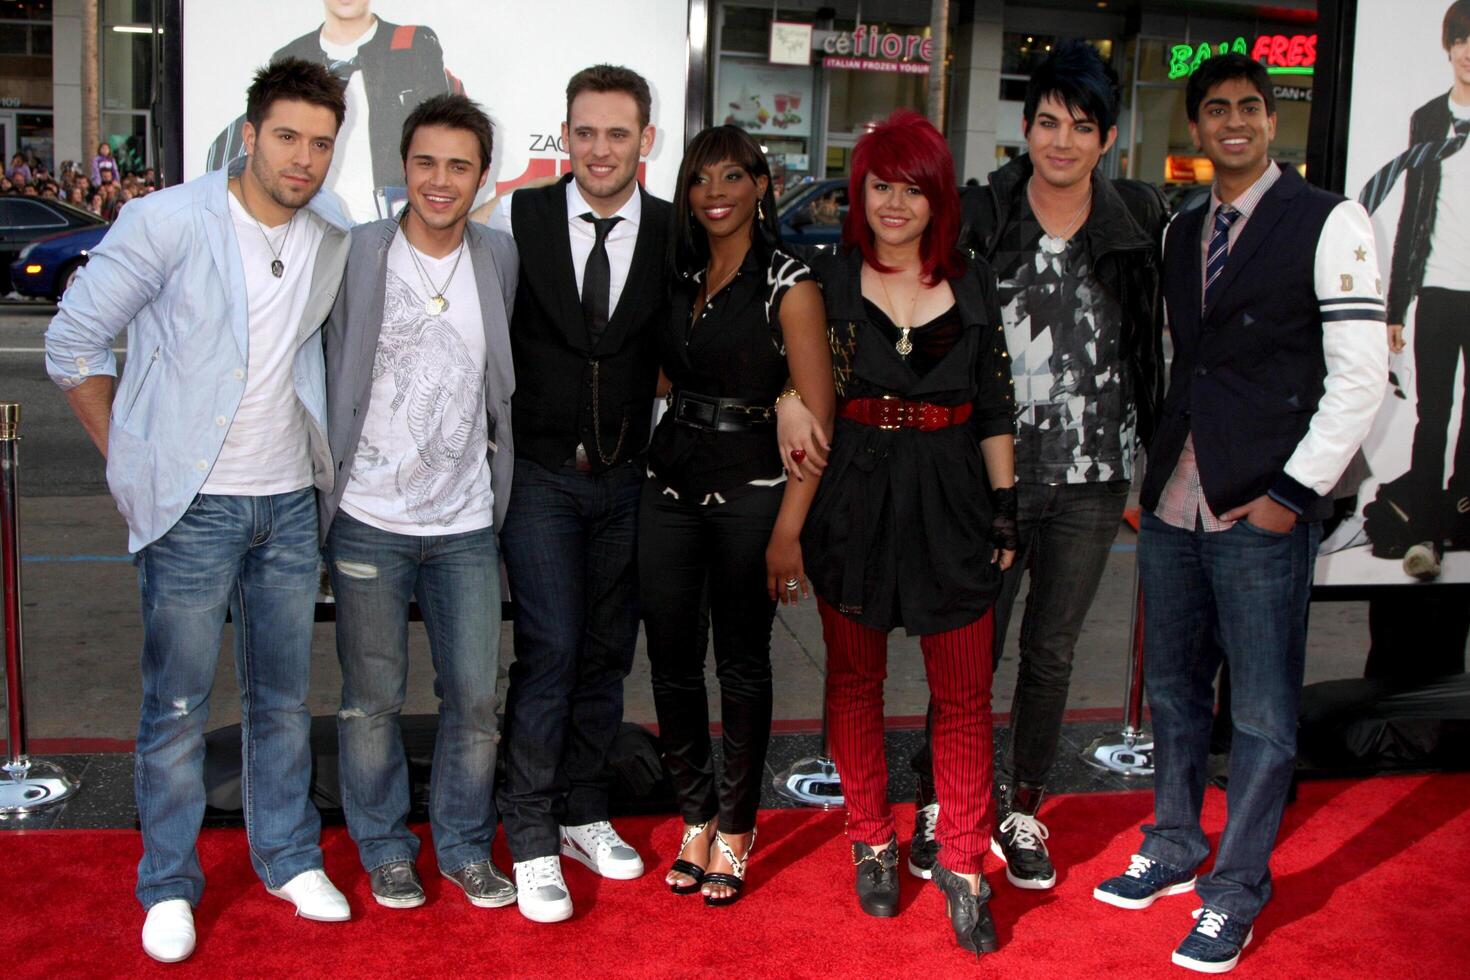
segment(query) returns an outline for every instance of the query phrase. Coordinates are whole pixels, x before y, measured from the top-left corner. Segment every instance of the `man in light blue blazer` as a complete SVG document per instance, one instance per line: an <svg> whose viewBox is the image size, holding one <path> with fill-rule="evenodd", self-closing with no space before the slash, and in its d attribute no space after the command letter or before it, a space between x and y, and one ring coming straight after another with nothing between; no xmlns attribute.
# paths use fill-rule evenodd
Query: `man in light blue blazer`
<svg viewBox="0 0 1470 980"><path fill-rule="evenodd" d="M327 410L334 484L321 498L321 527L337 607L336 628L344 691L338 719L342 796L349 827L377 904L395 910L423 905L426 897L415 866L420 840L405 824L410 808L409 779L399 725L408 669L408 605L415 597L423 614L441 703L430 791L430 819L438 867L476 907L498 907L516 902L516 888L490 860L497 819L493 790L497 732L496 693L500 628L499 534L511 493L513 368L508 327L519 270L512 236L466 220L491 163L492 128L483 110L462 95L445 94L421 102L406 118L400 143L408 201L401 218L360 225L352 233L344 284L326 328Z"/></svg>
<svg viewBox="0 0 1470 980"><path fill-rule="evenodd" d="M340 83L319 65L287 58L258 71L247 94L246 157L221 170L128 204L65 296L46 336L47 368L106 460L109 486L127 523L141 590L144 631L141 720L136 746L135 783L144 847L135 894L148 912L141 939L146 953L166 963L188 958L196 945L192 914L205 884L194 847L204 811L203 734L226 612L232 616L242 708L243 796L251 863L272 894L292 902L303 918L343 922L351 916L346 901L322 871L319 815L309 799L309 661L319 553L316 490L331 491L334 477L326 434L326 397L321 327L337 294L348 250L348 225L334 196L321 190L345 110ZM126 328L129 357L119 386L111 343Z"/></svg>

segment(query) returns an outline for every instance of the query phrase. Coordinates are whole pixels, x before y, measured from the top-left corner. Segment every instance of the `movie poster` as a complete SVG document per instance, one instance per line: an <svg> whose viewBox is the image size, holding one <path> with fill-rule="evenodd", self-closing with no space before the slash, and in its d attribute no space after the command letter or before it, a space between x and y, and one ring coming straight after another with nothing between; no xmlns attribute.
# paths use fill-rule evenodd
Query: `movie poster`
<svg viewBox="0 0 1470 980"><path fill-rule="evenodd" d="M1470 356L1470 148L1455 127L1470 133L1470 0L1358 0L1345 192L1370 209L1377 239L1380 275L1386 292L1392 346L1390 385L1364 450L1367 475L1357 486L1357 512L1327 538L1316 566L1317 584L1409 584L1421 581L1470 582L1470 412L1466 412L1467 361ZM1437 540L1443 553L1437 562L1426 561L1426 553Z"/></svg>
<svg viewBox="0 0 1470 980"><path fill-rule="evenodd" d="M349 108L326 185L340 196L357 223L397 212L404 199L400 145L402 120L426 97L460 91L483 105L495 125L491 175L481 201L528 182L568 171L559 133L566 116L565 84L576 71L602 61L638 70L650 83L655 143L642 172L648 190L667 199L672 193L682 152L688 20L688 0L622 0L614 4L589 4L571 0L474 0L248 0L224 5L214 0L183 0L184 176L191 179L240 155L245 93L253 70L280 54L321 61L343 80Z"/></svg>

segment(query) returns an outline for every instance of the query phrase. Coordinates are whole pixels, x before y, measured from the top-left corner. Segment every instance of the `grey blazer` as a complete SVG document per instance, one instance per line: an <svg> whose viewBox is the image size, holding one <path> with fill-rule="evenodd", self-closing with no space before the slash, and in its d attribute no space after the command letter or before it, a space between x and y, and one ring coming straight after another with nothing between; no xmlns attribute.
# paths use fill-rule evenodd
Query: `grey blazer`
<svg viewBox="0 0 1470 980"><path fill-rule="evenodd" d="M328 439L335 476L331 492L319 494L320 533L324 541L348 482L370 402L373 366L384 313L388 251L399 225L391 218L354 227L342 287L324 329L326 366ZM508 325L513 307L518 276L518 255L512 236L471 220L467 225L470 254L477 284L488 353L483 377L493 498L493 521L497 533L502 527L511 492L514 451L512 441L511 411L514 377Z"/></svg>

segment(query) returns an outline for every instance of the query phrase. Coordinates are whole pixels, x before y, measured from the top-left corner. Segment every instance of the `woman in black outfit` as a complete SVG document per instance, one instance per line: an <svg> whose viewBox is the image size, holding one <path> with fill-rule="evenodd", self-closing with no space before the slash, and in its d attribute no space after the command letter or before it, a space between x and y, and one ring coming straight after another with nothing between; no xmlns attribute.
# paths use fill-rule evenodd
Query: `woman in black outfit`
<svg viewBox="0 0 1470 980"><path fill-rule="evenodd" d="M952 161L942 136L917 113L898 112L860 139L854 150L844 251L810 258L823 287L840 404L829 457L801 539L823 622L827 653L827 724L833 755L842 778L860 907L872 915L897 914L897 837L886 790L882 705L888 632L899 627L919 637L936 714L933 743L941 852L932 877L944 894L958 944L978 954L998 948L980 864L991 837L991 608L1016 546L1012 381L993 277L983 261L970 259L955 249L960 215ZM797 399L782 400L781 432L810 431L812 420ZM820 441L781 440L795 462L819 454Z"/></svg>
<svg viewBox="0 0 1470 980"><path fill-rule="evenodd" d="M770 632L777 601L795 603L806 589L799 536L816 482L786 481L776 442L774 403L789 376L818 418L831 419L834 395L821 295L806 266L780 249L769 169L758 145L737 126L704 130L691 141L681 165L676 194L675 271L671 315L657 336L663 369L672 386L669 409L652 437L641 507L638 561L646 637L661 739L686 826L680 854L665 879L675 893L703 892L707 905L730 904L739 898L753 841L772 714ZM701 609L706 583L721 697L724 767L717 785L711 759Z"/></svg>

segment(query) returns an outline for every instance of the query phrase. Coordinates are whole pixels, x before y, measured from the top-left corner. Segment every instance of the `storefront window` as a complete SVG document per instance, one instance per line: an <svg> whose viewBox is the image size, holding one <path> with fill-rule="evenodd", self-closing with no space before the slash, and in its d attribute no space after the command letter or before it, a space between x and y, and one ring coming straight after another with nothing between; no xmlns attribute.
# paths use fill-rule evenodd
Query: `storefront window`
<svg viewBox="0 0 1470 980"><path fill-rule="evenodd" d="M40 166L50 171L55 171L53 118L50 112L44 113L17 113L15 117L17 126L16 149L34 164L39 162Z"/></svg>
<svg viewBox="0 0 1470 980"><path fill-rule="evenodd" d="M117 161L122 174L137 173L149 166L148 141L148 114L144 112L104 112L101 117L102 137L112 148L112 154Z"/></svg>
<svg viewBox="0 0 1470 980"><path fill-rule="evenodd" d="M103 7L103 24L99 41L102 63L102 109L144 109L151 103L153 69L152 0L107 0Z"/></svg>
<svg viewBox="0 0 1470 980"><path fill-rule="evenodd" d="M7 107L51 107L53 103L51 3L46 0L33 3L14 3L0 2L0 105Z"/></svg>

